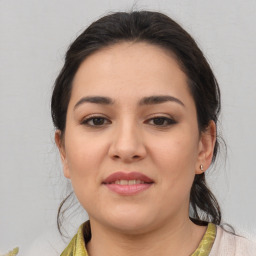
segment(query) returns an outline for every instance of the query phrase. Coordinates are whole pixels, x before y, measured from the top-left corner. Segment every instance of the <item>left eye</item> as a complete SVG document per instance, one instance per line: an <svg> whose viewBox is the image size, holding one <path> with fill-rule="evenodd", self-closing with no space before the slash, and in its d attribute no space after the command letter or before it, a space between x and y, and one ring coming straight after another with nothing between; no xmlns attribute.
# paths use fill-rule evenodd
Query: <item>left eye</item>
<svg viewBox="0 0 256 256"><path fill-rule="evenodd" d="M148 122L149 124L157 126L168 126L176 123L175 120L171 119L172 118L162 117L157 117L150 119Z"/></svg>
<svg viewBox="0 0 256 256"><path fill-rule="evenodd" d="M107 118L101 117L91 117L89 118L88 118L84 120L83 120L82 124L90 126L102 126L111 122L106 119Z"/></svg>

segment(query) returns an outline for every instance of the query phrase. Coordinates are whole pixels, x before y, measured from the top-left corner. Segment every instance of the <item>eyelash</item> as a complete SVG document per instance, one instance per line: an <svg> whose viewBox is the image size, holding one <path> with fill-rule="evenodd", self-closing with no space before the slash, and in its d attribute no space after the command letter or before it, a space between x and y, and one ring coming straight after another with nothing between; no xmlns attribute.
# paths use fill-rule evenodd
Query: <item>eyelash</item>
<svg viewBox="0 0 256 256"><path fill-rule="evenodd" d="M177 123L173 118L169 118L164 116L159 116L146 120L149 121L161 121L161 124L153 124L151 125L162 127L167 127ZM164 123L166 124L163 124Z"/></svg>
<svg viewBox="0 0 256 256"><path fill-rule="evenodd" d="M85 119L80 123L83 125L84 125L95 128L100 128L104 126L105 125L111 124L111 121L106 118L102 116L92 116ZM173 118L169 118L164 116L157 116L146 120L146 123L148 123L153 126L160 127L162 128L167 127L173 125L177 123ZM160 121L161 124L157 123L159 124L152 123L150 124L150 121ZM98 121L101 121L100 124L96 124L93 122L97 120L98 118ZM94 124L90 124L91 120L93 123Z"/></svg>
<svg viewBox="0 0 256 256"><path fill-rule="evenodd" d="M81 124L86 125L90 127L96 127L94 128L102 127L107 119L108 124L112 122L110 121L106 118L101 116L92 116L90 117L89 117L85 119L81 122ZM90 121L94 121L98 119L99 120L100 118L101 122L103 119L103 124L97 125L93 124L89 124Z"/></svg>

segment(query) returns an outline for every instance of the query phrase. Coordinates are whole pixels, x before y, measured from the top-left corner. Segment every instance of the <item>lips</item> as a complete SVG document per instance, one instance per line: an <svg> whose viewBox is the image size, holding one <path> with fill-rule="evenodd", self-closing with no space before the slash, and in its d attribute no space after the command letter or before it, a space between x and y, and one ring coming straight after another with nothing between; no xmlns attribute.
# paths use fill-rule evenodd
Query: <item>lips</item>
<svg viewBox="0 0 256 256"><path fill-rule="evenodd" d="M127 173L121 172L117 172L107 177L103 182L103 184L108 184L115 183L119 181L123 182L121 181L141 181L141 183L153 183L153 180L146 176L146 175L136 172ZM132 184L121 184L124 185L134 185Z"/></svg>
<svg viewBox="0 0 256 256"><path fill-rule="evenodd" d="M135 195L144 191L150 188L154 183L154 181L145 175L137 172L125 173L121 172L117 172L109 176L104 180L102 184L104 185L113 192L119 194L119 195L128 196Z"/></svg>

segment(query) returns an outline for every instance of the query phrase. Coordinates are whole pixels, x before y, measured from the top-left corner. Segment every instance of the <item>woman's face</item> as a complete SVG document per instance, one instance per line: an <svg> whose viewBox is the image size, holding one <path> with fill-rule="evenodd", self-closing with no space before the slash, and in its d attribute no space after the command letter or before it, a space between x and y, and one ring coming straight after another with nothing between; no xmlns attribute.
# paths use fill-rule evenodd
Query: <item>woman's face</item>
<svg viewBox="0 0 256 256"><path fill-rule="evenodd" d="M161 48L145 43L120 43L97 52L88 57L81 65L74 78L72 91L67 113L66 128L63 140L60 143L60 133L56 132L56 141L59 147L63 163L64 175L71 180L76 196L87 212L91 220L95 223L127 232L144 232L166 224L173 220L177 223L188 218L188 212L190 191L195 174L201 172L199 167L202 163L205 169L210 165L215 138L207 133L199 134L195 104L188 88L186 76L180 68L175 58ZM211 124L211 133L215 135L214 124Z"/></svg>

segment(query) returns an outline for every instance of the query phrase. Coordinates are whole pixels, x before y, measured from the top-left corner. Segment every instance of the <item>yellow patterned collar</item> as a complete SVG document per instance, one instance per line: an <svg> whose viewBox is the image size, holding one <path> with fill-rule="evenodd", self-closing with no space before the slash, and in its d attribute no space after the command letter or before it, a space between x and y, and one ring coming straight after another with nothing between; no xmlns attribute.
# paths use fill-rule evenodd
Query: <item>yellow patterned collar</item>
<svg viewBox="0 0 256 256"><path fill-rule="evenodd" d="M90 226L89 221L87 221L79 227L79 229L77 233L73 238L67 247L60 256L89 256L87 252L85 244L90 240ZM211 223L209 223L205 234L199 245L199 246L196 250L191 256L208 256L210 252L214 242L216 235L216 225ZM85 237L84 235L85 232Z"/></svg>
<svg viewBox="0 0 256 256"><path fill-rule="evenodd" d="M86 249L84 236L83 231L86 224L87 222L89 225L89 221L87 221L79 227L79 229L77 233L73 238L67 247L62 253L60 256L88 256L87 250Z"/></svg>
<svg viewBox="0 0 256 256"><path fill-rule="evenodd" d="M196 250L191 256L207 256L209 255L214 242L216 237L217 229L215 224L211 223L209 223L205 234L198 247Z"/></svg>

